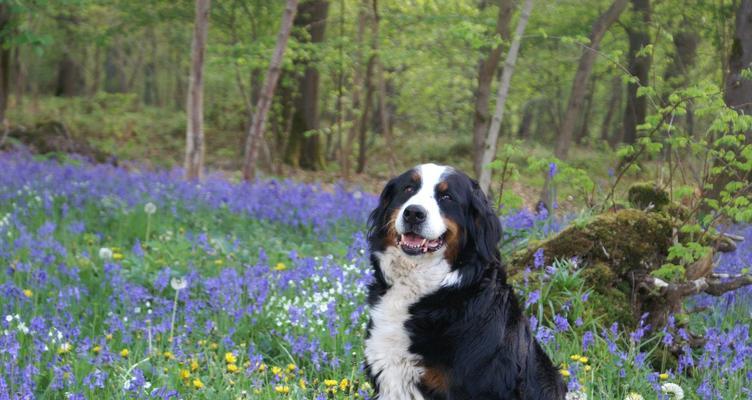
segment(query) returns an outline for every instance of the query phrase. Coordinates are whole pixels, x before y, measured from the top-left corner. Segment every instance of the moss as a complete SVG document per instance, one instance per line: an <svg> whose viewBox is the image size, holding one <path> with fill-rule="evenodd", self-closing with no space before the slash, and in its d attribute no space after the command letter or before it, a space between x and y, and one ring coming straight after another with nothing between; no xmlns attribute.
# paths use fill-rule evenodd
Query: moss
<svg viewBox="0 0 752 400"><path fill-rule="evenodd" d="M670 201L668 193L664 190L651 183L636 183L629 188L628 195L628 199L631 205L635 208L645 210L650 208L654 211L659 211L664 210L667 205L669 205Z"/></svg>
<svg viewBox="0 0 752 400"><path fill-rule="evenodd" d="M633 209L624 209L616 212L597 216L587 224L568 227L557 235L549 239L529 247L527 251L515 253L510 260L510 270L514 273L532 264L534 252L542 247L546 263L550 263L555 259L566 259L578 257L582 265L591 266L600 261L608 265L616 276L622 276L633 269L652 270L662 265L669 247L672 233L672 224L668 217L661 213L649 213Z"/></svg>

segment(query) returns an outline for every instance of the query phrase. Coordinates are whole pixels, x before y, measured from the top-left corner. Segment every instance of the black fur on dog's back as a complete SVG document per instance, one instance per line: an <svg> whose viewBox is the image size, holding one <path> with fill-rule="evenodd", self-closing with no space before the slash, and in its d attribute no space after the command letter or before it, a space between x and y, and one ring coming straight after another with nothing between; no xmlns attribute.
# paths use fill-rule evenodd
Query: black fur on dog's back
<svg viewBox="0 0 752 400"><path fill-rule="evenodd" d="M409 352L418 356L420 365L425 372L418 386L425 399L559 400L564 398L565 389L558 372L535 339L511 286L507 284L505 273L497 245L501 234L501 225L487 199L474 180L459 172L453 171L445 179L457 204L442 209L442 215L458 225L461 232L455 244L457 251L450 261L453 270L459 271L461 278L456 285L441 288L421 298L409 307L409 317L403 326L410 338ZM404 200L399 199L400 187L406 179L404 174L388 183L381 196L380 203L369 219L369 240L372 252L382 252L388 246L389 218ZM369 288L369 303L373 308L390 288L384 276L377 257L372 256L375 279ZM379 394L377 375L383 371L374 371L366 362L366 371ZM371 335L372 327L370 321L367 334Z"/></svg>

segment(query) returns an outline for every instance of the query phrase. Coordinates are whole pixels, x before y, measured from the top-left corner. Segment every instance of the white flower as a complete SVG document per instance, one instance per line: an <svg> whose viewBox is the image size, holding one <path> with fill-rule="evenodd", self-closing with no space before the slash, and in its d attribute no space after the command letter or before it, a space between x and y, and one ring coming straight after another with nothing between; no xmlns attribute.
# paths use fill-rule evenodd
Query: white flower
<svg viewBox="0 0 752 400"><path fill-rule="evenodd" d="M684 392L681 386L674 383L664 383L661 387L661 391L665 394L671 394L673 399L680 400L684 399Z"/></svg>
<svg viewBox="0 0 752 400"><path fill-rule="evenodd" d="M29 333L29 329L28 328L22 320L18 325L17 328L20 331L25 334L27 334Z"/></svg>
<svg viewBox="0 0 752 400"><path fill-rule="evenodd" d="M149 215L151 215L155 213L157 208L155 204L151 202L149 202L145 204L144 208L144 212Z"/></svg>
<svg viewBox="0 0 752 400"><path fill-rule="evenodd" d="M177 278L172 278L170 282L172 288L177 291L177 290L181 290L186 288L188 284L186 280L184 278L180 277L175 277Z"/></svg>
<svg viewBox="0 0 752 400"><path fill-rule="evenodd" d="M575 392L570 392L565 395L565 400L587 400L587 395L585 392L577 391Z"/></svg>
<svg viewBox="0 0 752 400"><path fill-rule="evenodd" d="M6 315L5 318L6 322L10 323L11 322L13 321L13 316L11 315Z"/></svg>
<svg viewBox="0 0 752 400"><path fill-rule="evenodd" d="M104 247L99 249L99 257L104 260L108 260L112 259L113 255L113 251L109 248Z"/></svg>
<svg viewBox="0 0 752 400"><path fill-rule="evenodd" d="M631 392L626 396L624 400L644 400L643 396L642 396L638 393L635 392Z"/></svg>

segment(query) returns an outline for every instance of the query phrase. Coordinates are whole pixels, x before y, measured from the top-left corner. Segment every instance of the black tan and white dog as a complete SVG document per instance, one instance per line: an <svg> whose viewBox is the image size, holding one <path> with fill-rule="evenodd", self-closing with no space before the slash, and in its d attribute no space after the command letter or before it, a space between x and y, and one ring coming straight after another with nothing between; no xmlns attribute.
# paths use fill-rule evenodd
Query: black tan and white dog
<svg viewBox="0 0 752 400"><path fill-rule="evenodd" d="M389 181L381 194L378 207L371 213L369 220L369 242L375 279L369 288L370 319L365 342L366 371L380 400L446 399L479 400L488 399L501 400L564 399L565 390L558 372L535 339L511 287L507 282L498 247L501 233L500 222L477 183L462 172L443 166L425 163Z"/></svg>

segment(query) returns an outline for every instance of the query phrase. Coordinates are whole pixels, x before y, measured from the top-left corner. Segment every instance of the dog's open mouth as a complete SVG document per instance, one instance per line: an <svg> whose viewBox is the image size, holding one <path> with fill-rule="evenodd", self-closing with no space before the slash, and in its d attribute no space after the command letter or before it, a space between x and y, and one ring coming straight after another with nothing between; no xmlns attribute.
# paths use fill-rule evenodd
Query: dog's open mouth
<svg viewBox="0 0 752 400"><path fill-rule="evenodd" d="M416 255L436 251L443 247L445 243L445 234L436 239L429 240L415 233L406 233L401 235L400 235L398 243L402 250L409 255Z"/></svg>

